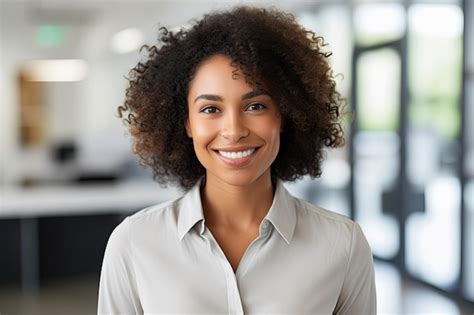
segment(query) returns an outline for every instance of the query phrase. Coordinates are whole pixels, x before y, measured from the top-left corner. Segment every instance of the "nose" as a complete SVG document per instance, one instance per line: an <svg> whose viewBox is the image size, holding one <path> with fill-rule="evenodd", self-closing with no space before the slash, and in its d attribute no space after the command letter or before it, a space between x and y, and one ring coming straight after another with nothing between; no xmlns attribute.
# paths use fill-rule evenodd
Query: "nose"
<svg viewBox="0 0 474 315"><path fill-rule="evenodd" d="M249 133L249 130L246 125L243 117L241 117L240 113L232 113L228 112L228 115L223 119L223 123L221 127L221 136L232 142L238 142L242 138L247 137Z"/></svg>

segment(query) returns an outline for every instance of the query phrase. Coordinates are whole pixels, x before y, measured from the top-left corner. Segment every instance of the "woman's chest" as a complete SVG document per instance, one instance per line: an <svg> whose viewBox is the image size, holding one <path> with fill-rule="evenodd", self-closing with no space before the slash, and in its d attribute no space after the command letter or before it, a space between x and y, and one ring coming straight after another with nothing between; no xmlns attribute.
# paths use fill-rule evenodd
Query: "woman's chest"
<svg viewBox="0 0 474 315"><path fill-rule="evenodd" d="M235 274L230 263L223 253L216 250L216 244L201 242L184 243L181 249L151 249L137 253L135 258L140 299L145 312L156 313L162 312L177 313L238 313L242 311L249 314L276 312L303 313L331 313L337 301L344 274L344 264L327 262L324 258L317 255L311 255L311 251L295 255L291 247L282 247L268 239L252 243L242 261L245 268Z"/></svg>

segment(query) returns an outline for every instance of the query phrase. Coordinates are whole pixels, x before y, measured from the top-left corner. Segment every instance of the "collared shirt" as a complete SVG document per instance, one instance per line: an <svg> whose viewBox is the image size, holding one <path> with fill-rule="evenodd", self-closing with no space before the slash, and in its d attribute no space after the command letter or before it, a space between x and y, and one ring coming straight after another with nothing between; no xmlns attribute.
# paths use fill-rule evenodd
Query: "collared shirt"
<svg viewBox="0 0 474 315"><path fill-rule="evenodd" d="M304 201L291 195L279 179L276 183L276 189L271 207L260 225L259 236L248 246L235 272L205 223L200 196L201 180L183 196L174 200L144 209L128 217L117 226L109 238L103 262L100 280L98 307L98 314L173 314L177 313L234 314L376 314L376 297L372 253L359 225L348 218Z"/></svg>

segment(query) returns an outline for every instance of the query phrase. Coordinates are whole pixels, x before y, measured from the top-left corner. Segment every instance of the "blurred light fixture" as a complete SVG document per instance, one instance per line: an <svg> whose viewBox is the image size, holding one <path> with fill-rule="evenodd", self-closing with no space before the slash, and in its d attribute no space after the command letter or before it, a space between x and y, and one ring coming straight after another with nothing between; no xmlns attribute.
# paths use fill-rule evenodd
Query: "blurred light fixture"
<svg viewBox="0 0 474 315"><path fill-rule="evenodd" d="M446 4L441 5L429 4L419 4L411 6L408 13L409 15L409 23L410 31L422 35L432 37L452 37L461 36L463 31L463 13L459 6Z"/></svg>
<svg viewBox="0 0 474 315"><path fill-rule="evenodd" d="M74 59L52 59L50 60L34 60L27 62L24 68L24 73L27 80L32 81L61 82L65 82L80 81L84 79L88 71L88 65L84 60Z"/></svg>
<svg viewBox="0 0 474 315"><path fill-rule="evenodd" d="M110 43L111 50L116 53L121 54L125 54L134 51L138 51L139 47L144 44L144 35L139 29L135 28L128 28L119 32L112 36Z"/></svg>

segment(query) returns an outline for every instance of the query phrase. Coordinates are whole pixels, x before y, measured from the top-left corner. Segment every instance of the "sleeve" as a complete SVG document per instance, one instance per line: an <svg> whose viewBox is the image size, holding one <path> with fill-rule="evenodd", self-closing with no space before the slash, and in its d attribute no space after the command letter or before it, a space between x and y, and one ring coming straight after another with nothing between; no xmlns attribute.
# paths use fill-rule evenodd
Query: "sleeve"
<svg viewBox="0 0 474 315"><path fill-rule="evenodd" d="M359 225L354 221L352 232L352 238L348 262L346 268L342 289L333 314L352 314L357 315L361 314L365 315L376 314L376 294L374 270L372 253L368 243Z"/></svg>
<svg viewBox="0 0 474 315"><path fill-rule="evenodd" d="M116 227L110 236L107 244L101 270L98 299L98 314L143 314L138 292L137 280L133 264L129 235L129 216L125 220Z"/></svg>

